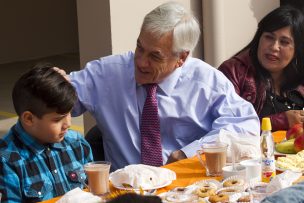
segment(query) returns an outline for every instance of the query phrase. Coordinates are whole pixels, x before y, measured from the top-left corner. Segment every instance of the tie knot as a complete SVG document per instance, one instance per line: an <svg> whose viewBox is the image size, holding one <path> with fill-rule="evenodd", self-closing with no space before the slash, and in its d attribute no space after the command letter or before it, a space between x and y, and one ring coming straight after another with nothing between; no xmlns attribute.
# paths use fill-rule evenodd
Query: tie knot
<svg viewBox="0 0 304 203"><path fill-rule="evenodd" d="M150 84L144 85L147 93L147 96L151 96L155 95L157 88L157 84L153 83L154 84Z"/></svg>

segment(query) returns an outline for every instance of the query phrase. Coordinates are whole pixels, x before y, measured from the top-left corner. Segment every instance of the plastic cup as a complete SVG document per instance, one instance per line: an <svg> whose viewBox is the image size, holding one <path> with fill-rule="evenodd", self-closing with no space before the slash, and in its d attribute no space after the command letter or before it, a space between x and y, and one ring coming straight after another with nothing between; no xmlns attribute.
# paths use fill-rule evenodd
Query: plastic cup
<svg viewBox="0 0 304 203"><path fill-rule="evenodd" d="M109 192L109 173L111 164L110 162L102 161L97 161L95 162L91 162L84 165L84 170L87 176L88 180L88 187L91 193L95 195L103 195Z"/></svg>

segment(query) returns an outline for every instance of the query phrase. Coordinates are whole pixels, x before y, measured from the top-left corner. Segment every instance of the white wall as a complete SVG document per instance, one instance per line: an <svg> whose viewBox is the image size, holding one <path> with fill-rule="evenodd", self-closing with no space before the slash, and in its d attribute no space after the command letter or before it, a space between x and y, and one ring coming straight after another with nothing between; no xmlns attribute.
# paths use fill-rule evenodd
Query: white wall
<svg viewBox="0 0 304 203"><path fill-rule="evenodd" d="M266 1L256 0L203 0L203 21L205 61L215 67L217 67L225 60L229 58L242 48L248 44L251 40L256 31L257 25L261 18L270 11L279 6L279 0L268 0Z"/></svg>

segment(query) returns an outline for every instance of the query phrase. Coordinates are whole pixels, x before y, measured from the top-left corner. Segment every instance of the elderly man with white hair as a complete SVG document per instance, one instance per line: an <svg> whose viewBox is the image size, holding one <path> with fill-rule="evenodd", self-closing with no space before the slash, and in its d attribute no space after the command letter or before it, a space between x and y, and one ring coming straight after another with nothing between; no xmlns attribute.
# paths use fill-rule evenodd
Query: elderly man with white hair
<svg viewBox="0 0 304 203"><path fill-rule="evenodd" d="M178 3L170 2L159 6L145 16L137 42L135 51L119 55L112 55L89 62L83 70L73 72L69 75L69 79L78 92L78 101L73 110L73 116L78 116L88 110L95 118L98 126L102 132L105 160L112 162L112 171L130 164L136 164L140 163L157 166L194 156L202 143L215 141L221 129L246 135L259 135L259 120L252 105L244 100L236 94L233 86L223 74L201 60L190 56L191 51L195 48L200 36L200 27L194 16Z"/></svg>

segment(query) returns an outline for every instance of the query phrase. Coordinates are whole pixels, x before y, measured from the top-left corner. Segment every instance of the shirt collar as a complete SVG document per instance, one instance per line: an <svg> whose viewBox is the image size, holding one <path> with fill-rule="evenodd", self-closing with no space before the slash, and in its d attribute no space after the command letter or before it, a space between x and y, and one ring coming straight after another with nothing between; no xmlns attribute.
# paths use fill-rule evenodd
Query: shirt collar
<svg viewBox="0 0 304 203"><path fill-rule="evenodd" d="M182 67L178 67L180 68L177 68L168 76L160 83L158 85L163 92L167 95L170 95L177 83L180 77L181 73L181 71Z"/></svg>
<svg viewBox="0 0 304 203"><path fill-rule="evenodd" d="M20 122L19 120L15 126L15 130L17 131L18 135L18 139L23 142L25 146L31 150L32 150L33 153L39 153L37 154L43 153L46 148L46 146L41 144L33 137L25 131ZM65 145L62 143L65 141L58 143L54 143L47 145L51 148L56 148L61 149L65 148Z"/></svg>

